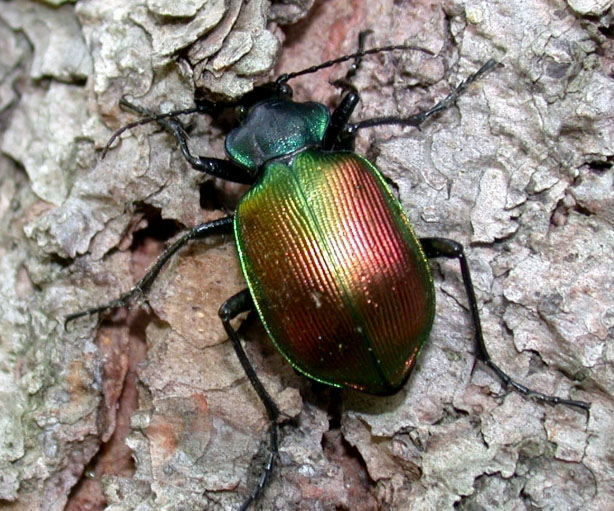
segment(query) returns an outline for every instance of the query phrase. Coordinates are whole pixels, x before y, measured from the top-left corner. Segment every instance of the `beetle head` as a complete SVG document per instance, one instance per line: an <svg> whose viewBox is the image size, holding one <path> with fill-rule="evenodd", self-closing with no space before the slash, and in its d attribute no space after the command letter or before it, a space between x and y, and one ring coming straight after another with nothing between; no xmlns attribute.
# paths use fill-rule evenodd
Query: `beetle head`
<svg viewBox="0 0 614 511"><path fill-rule="evenodd" d="M293 89L286 83L279 84L275 82L269 82L254 88L254 89L242 97L235 106L234 111L234 115L237 123L243 122L250 110L257 104L276 98L284 100L292 100Z"/></svg>

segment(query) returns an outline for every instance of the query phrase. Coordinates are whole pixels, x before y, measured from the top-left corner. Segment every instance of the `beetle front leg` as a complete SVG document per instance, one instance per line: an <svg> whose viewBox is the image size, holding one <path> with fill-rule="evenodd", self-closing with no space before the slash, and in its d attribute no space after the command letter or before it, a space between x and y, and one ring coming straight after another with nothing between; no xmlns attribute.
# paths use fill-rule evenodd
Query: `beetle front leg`
<svg viewBox="0 0 614 511"><path fill-rule="evenodd" d="M460 83L451 93L428 110L419 113L408 117L402 117L394 116L373 118L364 120L348 126L356 130L371 127L386 125L396 125L418 127L424 123L428 118L453 106L459 97L465 93L471 84L479 80L481 77L497 67L501 67L503 65L493 59L489 59L479 70L472 74Z"/></svg>
<svg viewBox="0 0 614 511"><path fill-rule="evenodd" d="M545 394L531 389L515 381L493 362L486 347L483 336L478 308L469 268L462 244L446 238L421 238L420 242L427 258L443 257L458 260L460 264L462 277L469 304L470 311L475 332L476 357L493 370L505 386L509 386L518 392L528 397L533 397L541 401L554 405L559 404L581 408L588 411L591 407L589 402L565 399Z"/></svg>
<svg viewBox="0 0 614 511"><path fill-rule="evenodd" d="M222 234L231 234L234 216L227 217L198 225L186 232L171 245L161 254L153 265L146 273L136 284L133 288L116 299L103 305L91 308L75 313L70 314L65 317L64 327L70 322L80 317L91 315L97 313L126 306L135 296L147 293L156 278L164 265L174 254L191 240L200 239L213 235Z"/></svg>
<svg viewBox="0 0 614 511"><path fill-rule="evenodd" d="M188 145L186 134L182 125L176 118L163 115L156 115L145 108L122 99L120 104L154 120L175 137L184 157L193 169L222 179L243 184L253 184L254 178L247 170L231 161L212 157L194 156L191 152Z"/></svg>
<svg viewBox="0 0 614 511"><path fill-rule="evenodd" d="M184 157L193 169L221 179L243 184L253 184L255 178L243 168L229 160L210 157L195 156L191 154L183 127L176 119L165 119L157 122L161 124L175 137Z"/></svg>
<svg viewBox="0 0 614 511"><path fill-rule="evenodd" d="M244 511L258 496L265 486L272 471L278 452L278 426L277 421L280 415L279 409L260 381L241 344L237 331L231 326L230 321L239 314L253 309L254 305L248 290L246 289L227 300L220 308L218 313L222 321L225 330L231 341L238 358L249 380L265 407L270 421L269 432L269 454L258 483L240 507L239 511Z"/></svg>
<svg viewBox="0 0 614 511"><path fill-rule="evenodd" d="M331 116L329 125L326 131L323 143L323 149L328 150L336 149L337 150L353 150L356 130L351 128L348 122L359 100L359 95L355 90L350 89L343 98L341 102L333 112Z"/></svg>
<svg viewBox="0 0 614 511"><path fill-rule="evenodd" d="M357 56L350 66L344 78L330 83L348 91L340 103L335 109L331 115L331 119L324 138L323 147L326 150L353 150L356 136L356 130L347 124L360 98L357 90L350 81L361 67L363 56ZM360 32L358 38L358 53L363 52L366 39L373 31L369 29Z"/></svg>

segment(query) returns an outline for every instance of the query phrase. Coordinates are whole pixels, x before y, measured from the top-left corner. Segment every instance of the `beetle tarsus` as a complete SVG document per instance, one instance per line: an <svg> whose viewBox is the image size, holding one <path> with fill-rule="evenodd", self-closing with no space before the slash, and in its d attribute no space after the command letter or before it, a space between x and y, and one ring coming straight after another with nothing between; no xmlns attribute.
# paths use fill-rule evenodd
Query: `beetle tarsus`
<svg viewBox="0 0 614 511"><path fill-rule="evenodd" d="M120 296L119 298L100 306L90 308L79 312L66 315L64 319L64 329L66 330L69 323L81 317L89 316L98 313L123 307L127 305L137 295L142 293L142 289L138 288L138 283L134 288Z"/></svg>
<svg viewBox="0 0 614 511"><path fill-rule="evenodd" d="M350 66L343 80L347 83L356 75L361 66L364 55L360 55L356 57ZM365 43L368 36L374 32L370 29L360 31L358 38L358 50L359 54L364 51Z"/></svg>
<svg viewBox="0 0 614 511"><path fill-rule="evenodd" d="M332 85L340 88L346 91L351 91L358 95L358 92L356 88L351 82L351 80L356 74L361 67L364 55L360 53L364 51L365 44L367 37L374 31L370 29L360 31L358 38L358 55L351 64L345 76L341 79L334 80L329 82Z"/></svg>
<svg viewBox="0 0 614 511"><path fill-rule="evenodd" d="M131 123L118 130L108 142L103 152L103 158L110 146L122 132L133 127L151 122L157 122L169 133L174 136L184 157L193 169L218 178L243 184L252 184L255 178L243 168L228 160L211 157L193 156L189 148L188 138L182 123L176 117L187 114L208 112L207 104L213 109L216 105L212 103L199 103L196 107L162 114L156 114L141 106L134 104L123 98L120 104L145 116L142 120Z"/></svg>
<svg viewBox="0 0 614 511"><path fill-rule="evenodd" d="M505 387L509 387L523 395L551 405L561 405L579 408L585 411L590 411L590 403L582 401L563 398L542 393L529 388L517 382L510 377L489 358L487 360L479 359L487 366L500 378Z"/></svg>
<svg viewBox="0 0 614 511"><path fill-rule="evenodd" d="M239 511L243 511L247 510L251 503L255 501L266 486L273 469L276 458L278 454L278 424L272 422L269 427L269 441L270 447L268 456L263 469L261 472L258 482L254 487L249 495L242 503L238 510Z"/></svg>

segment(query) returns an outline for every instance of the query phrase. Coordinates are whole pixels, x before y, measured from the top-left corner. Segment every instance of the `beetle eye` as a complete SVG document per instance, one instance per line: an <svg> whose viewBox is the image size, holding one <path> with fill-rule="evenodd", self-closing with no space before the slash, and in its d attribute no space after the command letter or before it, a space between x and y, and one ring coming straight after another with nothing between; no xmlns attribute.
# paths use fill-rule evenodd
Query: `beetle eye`
<svg viewBox="0 0 614 511"><path fill-rule="evenodd" d="M238 123L244 120L247 114L247 108L243 105L237 105L234 110L234 116Z"/></svg>
<svg viewBox="0 0 614 511"><path fill-rule="evenodd" d="M278 96L284 99L291 99L293 95L293 90L289 85L284 83L278 86Z"/></svg>

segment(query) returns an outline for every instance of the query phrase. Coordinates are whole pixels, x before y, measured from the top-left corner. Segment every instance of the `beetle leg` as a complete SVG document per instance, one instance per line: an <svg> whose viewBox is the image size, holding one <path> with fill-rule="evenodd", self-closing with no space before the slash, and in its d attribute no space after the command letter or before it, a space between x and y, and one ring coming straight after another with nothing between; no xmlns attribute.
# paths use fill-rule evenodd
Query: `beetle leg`
<svg viewBox="0 0 614 511"><path fill-rule="evenodd" d="M463 282L469 303L469 307L475 332L476 357L493 370L505 386L509 386L518 392L528 397L533 397L541 401L554 405L559 404L581 408L588 411L590 407L590 403L574 400L565 399L545 394L531 389L515 381L493 362L486 347L483 336L476 298L467 261L461 244L453 240L442 238L421 238L420 241L427 258L442 257L459 260Z"/></svg>
<svg viewBox="0 0 614 511"><path fill-rule="evenodd" d="M431 108L423 112L407 117L397 117L393 116L368 119L359 122L352 125L355 130L384 125L397 125L418 127L425 121L432 116L453 106L458 98L465 93L469 86L480 79L484 75L495 68L503 65L493 59L490 59L477 71L468 77L463 81L447 96L442 100L437 103Z"/></svg>
<svg viewBox="0 0 614 511"><path fill-rule="evenodd" d="M186 134L182 125L178 120L170 115L156 115L144 108L122 98L121 105L132 109L145 116L149 119L153 119L175 137L184 157L193 169L221 179L244 184L253 184L254 178L247 170L231 161L212 157L194 156L191 152L188 145Z"/></svg>
<svg viewBox="0 0 614 511"><path fill-rule="evenodd" d="M330 122L325 134L323 145L324 150L340 149L347 150L352 150L354 146L355 134L355 130L348 130L348 121L356 106L360 98L358 94L355 90L351 90L346 93L341 102L335 109L331 115Z"/></svg>
<svg viewBox="0 0 614 511"><path fill-rule="evenodd" d="M191 240L204 238L212 235L221 234L228 234L232 232L233 216L229 216L220 219L198 225L187 231L163 252L140 280L136 284L133 288L114 300L103 305L91 308L75 313L70 314L65 317L64 327L70 322L80 317L91 315L97 313L126 306L136 296L146 294L164 265L176 252Z"/></svg>
<svg viewBox="0 0 614 511"><path fill-rule="evenodd" d="M348 69L348 70L344 78L339 79L329 82L333 85L347 91L351 91L358 95L358 91L351 82L351 80L356 74L362 65L364 48L367 36L374 32L370 29L367 29L360 32L358 36L358 52Z"/></svg>
<svg viewBox="0 0 614 511"><path fill-rule="evenodd" d="M354 60L350 66L343 80L343 81L348 82L350 81L360 68L363 60L363 55L358 55ZM374 31L370 29L367 29L360 32L358 36L358 52L360 53L364 51L365 44L366 38Z"/></svg>
<svg viewBox="0 0 614 511"><path fill-rule="evenodd" d="M245 289L227 300L220 308L218 313L239 360L249 380L265 407L270 421L269 430L269 440L270 444L269 453L265 466L256 485L239 509L243 511L256 499L265 486L272 471L274 463L278 453L278 426L277 421L280 415L279 409L260 381L241 344L237 331L231 326L230 321L239 314L251 310L254 306L249 291Z"/></svg>
<svg viewBox="0 0 614 511"><path fill-rule="evenodd" d="M175 118L184 115L196 113L209 113L217 107L214 103L206 101L199 101L195 107L163 113L164 114L156 114L142 107L133 104L124 98L121 98L119 104L122 106L127 107L144 115L144 117L136 121L127 124L115 131L105 146L101 154L101 159L105 158L108 151L116 140L120 137L122 133L135 127L169 118Z"/></svg>
<svg viewBox="0 0 614 511"><path fill-rule="evenodd" d="M445 98L426 111L404 118L396 116L382 117L368 119L354 123L349 123L349 119L359 99L358 93L351 85L348 92L331 116L331 120L324 139L323 145L324 149L353 150L357 130L365 128L386 125L398 125L418 127L430 117L451 107L461 95L465 93L469 86L490 71L501 64L492 59L487 62L476 72L471 75L462 82ZM345 86L342 80L339 85Z"/></svg>
<svg viewBox="0 0 614 511"><path fill-rule="evenodd" d="M347 91L341 102L332 113L330 122L325 135L322 147L326 150L353 150L356 130L348 127L348 121L356 106L360 98L357 89L349 82L360 68L362 63L363 57L360 53L364 51L365 42L368 35L374 31L368 29L360 32L358 38L358 50L359 54L354 60L350 66L344 78L331 82L332 85L339 87Z"/></svg>
<svg viewBox="0 0 614 511"><path fill-rule="evenodd" d="M158 122L162 125L175 137L184 157L193 169L207 174L216 177L226 180L243 184L253 184L254 178L247 170L231 161L212 157L195 156L191 154L187 141L185 132L181 124L175 119L165 119Z"/></svg>

